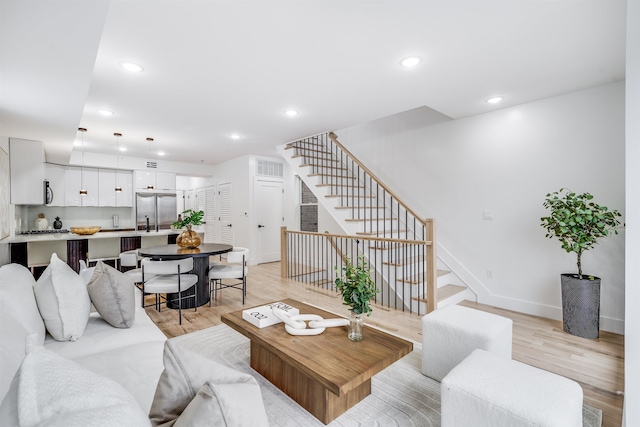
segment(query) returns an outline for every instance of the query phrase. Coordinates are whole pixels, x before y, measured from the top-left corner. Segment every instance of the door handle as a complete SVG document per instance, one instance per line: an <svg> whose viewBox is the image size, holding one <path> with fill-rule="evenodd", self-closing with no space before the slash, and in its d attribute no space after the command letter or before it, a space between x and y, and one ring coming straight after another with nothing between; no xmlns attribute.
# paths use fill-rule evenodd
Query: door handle
<svg viewBox="0 0 640 427"><path fill-rule="evenodd" d="M262 225L258 225L258 228L263 228L266 226Z"/></svg>
<svg viewBox="0 0 640 427"><path fill-rule="evenodd" d="M232 227L232 224L227 224L229 225L225 225L228 227Z"/></svg>

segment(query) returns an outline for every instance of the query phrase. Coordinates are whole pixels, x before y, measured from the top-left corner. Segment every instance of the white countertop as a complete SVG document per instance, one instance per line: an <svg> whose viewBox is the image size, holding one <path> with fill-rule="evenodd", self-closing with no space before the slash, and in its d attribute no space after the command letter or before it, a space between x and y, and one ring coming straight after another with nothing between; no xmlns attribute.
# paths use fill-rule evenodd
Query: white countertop
<svg viewBox="0 0 640 427"><path fill-rule="evenodd" d="M46 241L69 240L92 239L117 238L125 237L146 236L156 236L174 234L179 234L183 231L179 229L167 229L163 230L146 232L142 230L136 231L111 231L99 232L92 235L80 235L73 233L47 233L41 234L19 235L12 238L8 238L7 241L3 241L3 243L24 243Z"/></svg>

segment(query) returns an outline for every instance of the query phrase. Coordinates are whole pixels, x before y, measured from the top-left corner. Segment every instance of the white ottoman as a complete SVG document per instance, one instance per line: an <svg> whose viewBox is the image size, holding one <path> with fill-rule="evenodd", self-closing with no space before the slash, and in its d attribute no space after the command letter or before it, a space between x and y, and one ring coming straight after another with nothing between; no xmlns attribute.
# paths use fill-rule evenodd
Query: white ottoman
<svg viewBox="0 0 640 427"><path fill-rule="evenodd" d="M452 369L476 349L483 349L511 359L512 349L512 320L501 316L461 306L451 305L434 311L424 316L422 320L423 350L422 370L423 374L440 382L448 373Z"/></svg>
<svg viewBox="0 0 640 427"><path fill-rule="evenodd" d="M533 427L582 427L582 414L583 390L576 382L561 376L482 350L474 350L470 356L457 366L441 381L441 427Z"/></svg>

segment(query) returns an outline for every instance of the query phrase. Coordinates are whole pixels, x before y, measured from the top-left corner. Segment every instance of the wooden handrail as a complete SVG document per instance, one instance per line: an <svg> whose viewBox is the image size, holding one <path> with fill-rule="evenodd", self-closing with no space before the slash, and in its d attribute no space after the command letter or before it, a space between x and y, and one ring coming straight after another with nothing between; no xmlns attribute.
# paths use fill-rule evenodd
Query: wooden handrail
<svg viewBox="0 0 640 427"><path fill-rule="evenodd" d="M426 225L426 220L414 212L403 200L398 197L396 193L391 190L368 168L363 164L345 147L337 140L337 136L334 132L329 132L329 137L340 149L346 153L348 157L369 175L389 194L419 221L422 225Z"/></svg>
<svg viewBox="0 0 640 427"><path fill-rule="evenodd" d="M308 235L330 237L342 238L346 238L356 240L368 240L388 242L410 244L422 244L431 245L433 241L429 240L413 240L405 239L389 238L377 237L359 236L349 235L331 234L326 232L322 233L299 231L288 231L285 226L285 233Z"/></svg>

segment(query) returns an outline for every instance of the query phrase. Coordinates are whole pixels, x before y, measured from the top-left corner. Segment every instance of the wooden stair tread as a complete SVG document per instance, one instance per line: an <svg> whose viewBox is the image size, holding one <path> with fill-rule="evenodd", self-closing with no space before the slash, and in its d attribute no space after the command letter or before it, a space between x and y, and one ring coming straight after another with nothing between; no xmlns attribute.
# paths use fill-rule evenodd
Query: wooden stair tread
<svg viewBox="0 0 640 427"><path fill-rule="evenodd" d="M372 232L357 232L355 233L356 235L369 236L381 237L387 235L393 235L401 233L405 233L409 230L403 229L395 229L391 230L388 230Z"/></svg>
<svg viewBox="0 0 640 427"><path fill-rule="evenodd" d="M358 185L352 184L348 185L340 185L340 187L355 188L366 188L366 187ZM332 184L324 183L322 184L318 184L315 186L320 187L337 186L336 184ZM347 208L346 206L345 208Z"/></svg>
<svg viewBox="0 0 640 427"><path fill-rule="evenodd" d="M339 160L330 157L324 158L326 157L313 157L302 154L299 154L291 156L292 159L297 158L303 157L317 160L321 162L328 162L339 163ZM324 154L326 154L330 155L332 154L328 152L324 152Z"/></svg>
<svg viewBox="0 0 640 427"><path fill-rule="evenodd" d="M324 154L331 155L332 153L328 151L320 149L316 149L308 147L300 147L292 146L290 147L285 147L285 150L294 149L304 150L305 151L319 153Z"/></svg>
<svg viewBox="0 0 640 427"><path fill-rule="evenodd" d="M298 166L301 167L311 167L315 166L321 168L330 168L330 170L335 171L346 171L350 170L348 168L338 167L328 166L324 165L306 164L302 164Z"/></svg>
<svg viewBox="0 0 640 427"><path fill-rule="evenodd" d="M466 291L467 287L456 285L450 284L436 289L437 296L437 300L440 302L459 293ZM426 297L413 297L412 299L417 301L426 303L427 301Z"/></svg>
<svg viewBox="0 0 640 427"><path fill-rule="evenodd" d="M353 176L336 175L332 174L314 173L313 174L309 174L306 176L313 177L319 176L324 177L332 177L346 179L351 179L355 180L357 178Z"/></svg>
<svg viewBox="0 0 640 427"><path fill-rule="evenodd" d="M337 206L339 207L334 207L334 209L351 209L355 210L362 209L373 211L374 210L386 209L386 207L382 206L377 207L365 206L358 207L350 206Z"/></svg>
<svg viewBox="0 0 640 427"><path fill-rule="evenodd" d="M383 218L361 218L363 219L351 218L346 219L343 221L350 222L360 222L381 221L396 221L399 219L397 218L387 218L381 217Z"/></svg>
<svg viewBox="0 0 640 427"><path fill-rule="evenodd" d="M325 195L325 197L340 197L359 198L375 198L375 196L367 196L348 194L343 195L339 194L331 194L329 195Z"/></svg>
<svg viewBox="0 0 640 427"><path fill-rule="evenodd" d="M417 284L422 283L423 279L424 279L424 275L416 275L406 278L400 278L396 280L399 282L413 284ZM437 277L440 277L450 273L449 271L445 270L438 269L437 272Z"/></svg>

